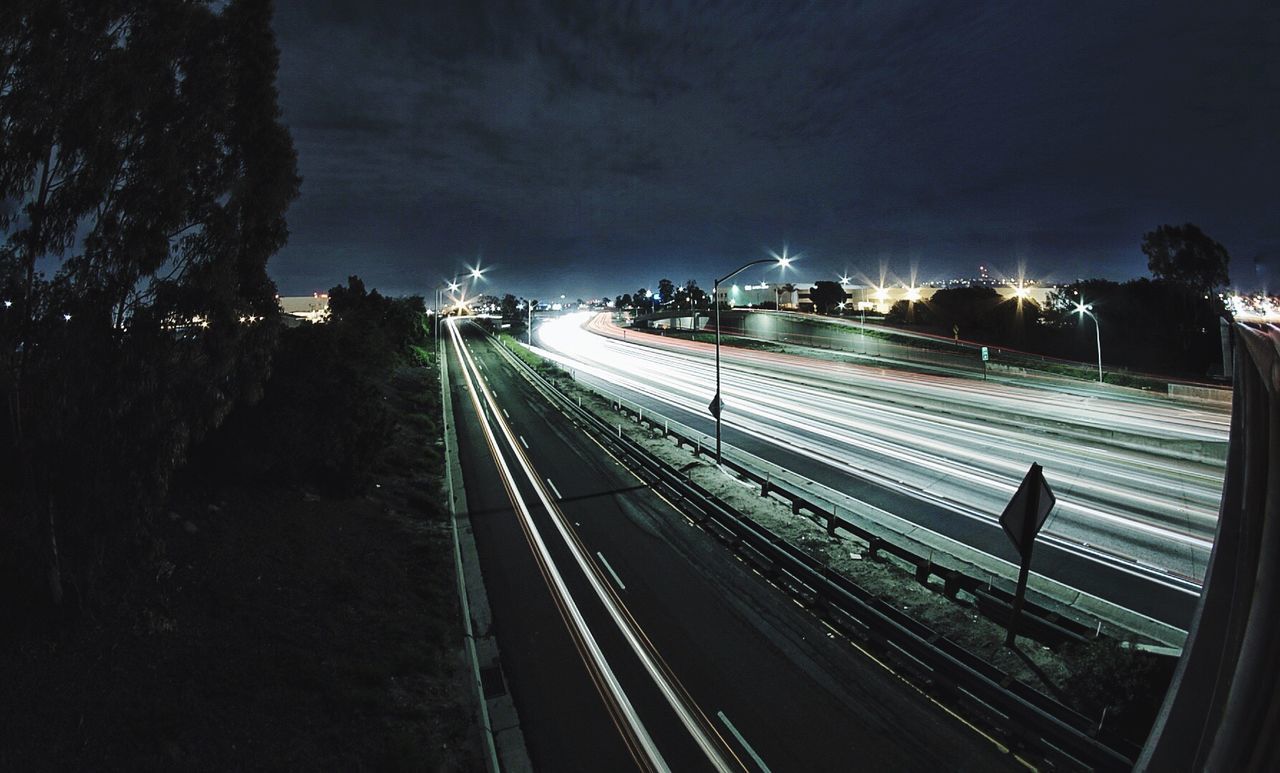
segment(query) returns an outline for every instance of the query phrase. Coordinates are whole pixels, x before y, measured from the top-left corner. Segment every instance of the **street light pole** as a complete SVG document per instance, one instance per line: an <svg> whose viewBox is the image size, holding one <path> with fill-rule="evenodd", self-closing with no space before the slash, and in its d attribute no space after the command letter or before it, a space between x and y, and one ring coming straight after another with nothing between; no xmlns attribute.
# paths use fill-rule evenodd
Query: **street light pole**
<svg viewBox="0 0 1280 773"><path fill-rule="evenodd" d="M1101 354L1100 333L1100 325L1098 319L1091 311L1091 305L1087 305L1083 303L1077 303L1076 312L1082 315L1086 315L1093 319L1095 326L1095 331L1098 371L1098 380L1100 384L1103 383L1103 371Z"/></svg>
<svg viewBox="0 0 1280 773"><path fill-rule="evenodd" d="M720 357L721 335L719 285L752 266L771 262L780 267L786 268L792 259L787 257L785 248L782 256L755 260L746 263L730 273L715 280L713 287L713 300L715 312L715 393L711 406L711 411L715 419L715 427L716 447L715 456L718 466L722 459L722 425L721 418L723 402L721 396L721 376Z"/></svg>

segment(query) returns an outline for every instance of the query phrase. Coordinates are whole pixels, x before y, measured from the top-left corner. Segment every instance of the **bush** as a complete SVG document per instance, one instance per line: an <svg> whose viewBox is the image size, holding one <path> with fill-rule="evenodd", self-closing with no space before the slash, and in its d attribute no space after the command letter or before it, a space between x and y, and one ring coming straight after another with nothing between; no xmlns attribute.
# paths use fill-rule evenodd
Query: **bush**
<svg viewBox="0 0 1280 773"><path fill-rule="evenodd" d="M1074 708L1094 721L1100 720L1106 711L1104 726L1138 744L1142 743L1150 731L1170 683L1176 659L1121 647L1118 641L1103 642L1070 648L1064 653L1072 671L1065 686Z"/></svg>
<svg viewBox="0 0 1280 773"><path fill-rule="evenodd" d="M390 299L366 290L358 277L351 277L347 286L330 291L330 321L284 330L261 402L235 411L221 428L199 450L198 462L210 473L274 479L277 483L314 485L336 493L352 493L368 486L393 424L384 389L395 366L420 364L425 335L420 298Z"/></svg>

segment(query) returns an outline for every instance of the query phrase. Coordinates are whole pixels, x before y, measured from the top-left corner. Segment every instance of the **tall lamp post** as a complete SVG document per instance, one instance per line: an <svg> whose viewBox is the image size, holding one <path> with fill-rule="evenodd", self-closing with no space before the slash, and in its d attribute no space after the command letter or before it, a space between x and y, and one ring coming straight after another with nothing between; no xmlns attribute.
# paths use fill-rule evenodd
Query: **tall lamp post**
<svg viewBox="0 0 1280 773"><path fill-rule="evenodd" d="M1099 383L1103 383L1103 374L1101 354L1100 335L1100 326L1097 317L1091 312L1092 306L1081 302L1077 302L1075 312L1082 316L1086 315L1093 319L1095 326L1095 333L1097 350L1098 372L1098 379Z"/></svg>
<svg viewBox="0 0 1280 773"><path fill-rule="evenodd" d="M779 267L786 268L793 259L788 257L784 248L783 255L760 259L748 262L726 275L715 280L713 288L713 301L715 312L715 375L716 385L715 394L710 409L715 419L716 449L716 463L721 464L721 418L722 410L720 354L721 338L719 286L751 266L769 263L773 263Z"/></svg>

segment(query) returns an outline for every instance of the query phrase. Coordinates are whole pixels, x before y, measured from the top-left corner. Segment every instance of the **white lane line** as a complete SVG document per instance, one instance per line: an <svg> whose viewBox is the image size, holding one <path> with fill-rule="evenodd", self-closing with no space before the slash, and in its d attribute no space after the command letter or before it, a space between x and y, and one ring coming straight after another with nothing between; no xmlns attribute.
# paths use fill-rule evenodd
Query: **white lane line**
<svg viewBox="0 0 1280 773"><path fill-rule="evenodd" d="M623 582L604 556L598 550L597 556L621 590L625 590L626 588Z"/></svg>
<svg viewBox="0 0 1280 773"><path fill-rule="evenodd" d="M729 773L742 767L733 750L715 729L663 664L656 650L635 621L608 588L606 580L569 528L567 518L552 498L547 486L541 484L528 456L517 447L514 433L506 423L499 420L495 429L481 421L486 437L492 437L493 429L499 430L515 454L515 460L535 490L539 500L552 519L553 525L570 551L571 556L581 569L588 583L662 694L714 768L722 773ZM656 756L658 770L670 770L657 751L642 725L636 725L642 731L646 752ZM519 512L540 544L542 539L524 502ZM496 407L494 392L483 384L477 385L485 400ZM728 753L737 764L732 764L723 754ZM551 563L550 570L558 576L558 569ZM501 468L506 466L505 459L499 459Z"/></svg>
<svg viewBox="0 0 1280 773"><path fill-rule="evenodd" d="M520 442L526 450L529 450L529 445L521 434L519 437Z"/></svg>
<svg viewBox="0 0 1280 773"><path fill-rule="evenodd" d="M506 418L510 418L509 414L505 408L503 408L502 411L504 415Z"/></svg>
<svg viewBox="0 0 1280 773"><path fill-rule="evenodd" d="M555 496L558 501L564 499L550 478L546 478L546 482L551 489Z"/></svg>
<svg viewBox="0 0 1280 773"><path fill-rule="evenodd" d="M770 769L734 725L730 721L723 711L718 711L717 716L735 738L747 752L758 767L762 773L770 773Z"/></svg>
<svg viewBox="0 0 1280 773"><path fill-rule="evenodd" d="M527 503L518 491L515 477L499 449L496 435L489 422L485 420L479 395L483 395L491 410L497 405L491 392L476 381L471 392L471 399L490 449L513 504L527 527L526 537L545 571L544 576L553 595L558 599L566 624L577 632L589 658L603 681L601 687L610 693L620 712L615 718L626 724L652 769L669 773L671 768L665 761L607 660L599 644L578 607L534 522ZM464 354L462 372L469 385L474 381L467 365L475 366L470 353L462 350L462 339L455 326L450 322L449 329L455 343ZM526 458L518 458L522 472L536 485L537 480ZM495 421L510 447L515 449L510 429L500 421ZM546 499L546 493L536 486L539 499L550 512L554 505ZM728 766L720 766L721 770L728 771ZM581 567L581 558L574 554ZM603 597L597 588L597 595Z"/></svg>

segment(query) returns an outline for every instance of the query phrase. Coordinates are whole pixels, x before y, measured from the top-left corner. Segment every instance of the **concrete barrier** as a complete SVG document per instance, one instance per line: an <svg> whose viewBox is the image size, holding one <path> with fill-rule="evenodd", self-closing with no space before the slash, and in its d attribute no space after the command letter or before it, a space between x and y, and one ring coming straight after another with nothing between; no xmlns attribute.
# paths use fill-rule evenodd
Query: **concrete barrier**
<svg viewBox="0 0 1280 773"><path fill-rule="evenodd" d="M1200 400L1216 403L1231 403L1233 393L1231 389L1208 386L1199 386L1170 383L1168 387L1168 393L1170 397Z"/></svg>

